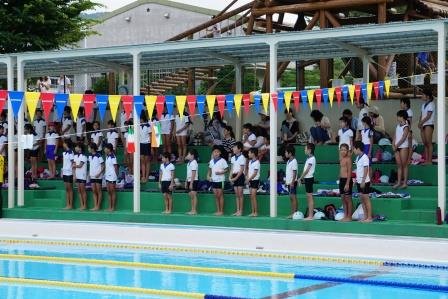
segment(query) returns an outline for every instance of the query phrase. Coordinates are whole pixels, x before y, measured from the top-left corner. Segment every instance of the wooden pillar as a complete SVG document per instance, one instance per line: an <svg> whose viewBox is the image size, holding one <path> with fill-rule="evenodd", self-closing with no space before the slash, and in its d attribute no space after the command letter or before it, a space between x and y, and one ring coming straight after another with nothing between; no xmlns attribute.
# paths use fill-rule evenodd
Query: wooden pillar
<svg viewBox="0 0 448 299"><path fill-rule="evenodd" d="M116 88L116 80L115 73L111 72L112 73L108 73L108 93L111 94L115 94L117 93Z"/></svg>
<svg viewBox="0 0 448 299"><path fill-rule="evenodd" d="M187 90L187 95L194 95L195 93L195 69L193 68L189 68L188 71ZM190 40L194 39L193 38L193 35L191 35L187 38Z"/></svg>
<svg viewBox="0 0 448 299"><path fill-rule="evenodd" d="M303 64L298 61L296 61L296 90L303 90L305 87L305 68Z"/></svg>
<svg viewBox="0 0 448 299"><path fill-rule="evenodd" d="M378 59L378 75L377 80L384 80L385 77L387 73L387 57L383 56L379 56ZM387 22L387 6L385 1L384 3L382 3L378 4L378 24L383 24Z"/></svg>
<svg viewBox="0 0 448 299"><path fill-rule="evenodd" d="M270 67L269 63L267 63L265 72L264 81L262 89L263 92L265 92L269 91L270 87ZM273 16L272 14L268 14L267 16L266 14L266 33L273 33Z"/></svg>
<svg viewBox="0 0 448 299"><path fill-rule="evenodd" d="M329 77L329 65L328 60L320 60L320 86L323 88L328 87ZM324 9L320 11L319 21L319 25L321 30L326 28L327 26L327 21Z"/></svg>

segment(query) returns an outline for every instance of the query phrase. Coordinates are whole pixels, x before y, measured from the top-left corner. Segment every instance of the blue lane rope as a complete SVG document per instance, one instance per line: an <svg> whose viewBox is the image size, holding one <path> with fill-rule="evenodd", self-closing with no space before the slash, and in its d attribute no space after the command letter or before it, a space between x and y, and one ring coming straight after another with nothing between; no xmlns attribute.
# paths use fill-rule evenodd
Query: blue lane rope
<svg viewBox="0 0 448 299"><path fill-rule="evenodd" d="M392 281L376 280L367 280L351 278L342 278L330 276L309 275L305 274L295 274L294 277L296 279L302 279L323 281L330 282L344 283L357 284L377 286L381 286L397 288L403 288L419 290L438 292L448 292L448 286L438 285L425 284L413 283L409 283Z"/></svg>
<svg viewBox="0 0 448 299"><path fill-rule="evenodd" d="M448 265L443 265L425 264L411 263L395 262L387 261L383 263L383 266L392 267L399 267L418 268L422 268L440 270L448 270Z"/></svg>
<svg viewBox="0 0 448 299"><path fill-rule="evenodd" d="M212 295L206 294L205 296L204 294L204 299L247 299L249 298L239 297L226 296L216 295Z"/></svg>

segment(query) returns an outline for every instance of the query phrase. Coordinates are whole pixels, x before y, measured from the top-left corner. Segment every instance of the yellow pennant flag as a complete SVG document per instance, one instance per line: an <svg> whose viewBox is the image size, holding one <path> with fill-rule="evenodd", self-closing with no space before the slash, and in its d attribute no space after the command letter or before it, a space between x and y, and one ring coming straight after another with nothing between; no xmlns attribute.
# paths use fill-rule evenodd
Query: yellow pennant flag
<svg viewBox="0 0 448 299"><path fill-rule="evenodd" d="M186 102L186 96L176 96L176 102L179 115L179 116L183 116L184 115L184 111Z"/></svg>
<svg viewBox="0 0 448 299"><path fill-rule="evenodd" d="M329 100L330 104L330 107L332 107L334 99L335 88L329 88L328 91Z"/></svg>
<svg viewBox="0 0 448 299"><path fill-rule="evenodd" d="M389 96L390 89L391 83L391 81L389 80L385 80L384 83L385 87L385 91L388 98Z"/></svg>
<svg viewBox="0 0 448 299"><path fill-rule="evenodd" d="M70 104L72 112L73 120L76 121L77 119L79 108L80 107L83 96L82 94L70 94L69 97Z"/></svg>
<svg viewBox="0 0 448 299"><path fill-rule="evenodd" d="M313 105L314 98L314 94L315 90L307 90L307 95L309 106L310 106L310 110L312 109Z"/></svg>
<svg viewBox="0 0 448 299"><path fill-rule="evenodd" d="M367 99L368 103L371 99L373 84L374 83L368 83L367 86L367 95L368 101Z"/></svg>
<svg viewBox="0 0 448 299"><path fill-rule="evenodd" d="M147 109L147 112L149 116L149 119L152 119L153 112L155 107L157 96L153 95L148 95L150 96L145 96L145 101Z"/></svg>
<svg viewBox="0 0 448 299"><path fill-rule="evenodd" d="M111 114L112 119L115 123L117 113L121 98L121 95L110 95L109 98L109 103Z"/></svg>
<svg viewBox="0 0 448 299"><path fill-rule="evenodd" d="M234 97L234 102L236 113L238 117L240 116L240 112L241 108L242 100L243 95L241 94L235 94Z"/></svg>
<svg viewBox="0 0 448 299"><path fill-rule="evenodd" d="M216 95L207 95L206 98L208 108L210 117L211 119L213 116L215 104Z"/></svg>
<svg viewBox="0 0 448 299"><path fill-rule="evenodd" d="M25 95L25 101L28 108L29 113L30 117L30 121L31 123L34 119L34 117L38 102L40 97L40 93L38 92L26 92Z"/></svg>
<svg viewBox="0 0 448 299"><path fill-rule="evenodd" d="M284 96L285 106L288 112L290 109L291 100L292 96L292 92L288 91L284 93Z"/></svg>
<svg viewBox="0 0 448 299"><path fill-rule="evenodd" d="M355 85L349 85L349 93L352 106L354 102L355 86Z"/></svg>
<svg viewBox="0 0 448 299"><path fill-rule="evenodd" d="M269 103L270 95L269 93L262 93L262 104L265 112L268 113L268 107Z"/></svg>

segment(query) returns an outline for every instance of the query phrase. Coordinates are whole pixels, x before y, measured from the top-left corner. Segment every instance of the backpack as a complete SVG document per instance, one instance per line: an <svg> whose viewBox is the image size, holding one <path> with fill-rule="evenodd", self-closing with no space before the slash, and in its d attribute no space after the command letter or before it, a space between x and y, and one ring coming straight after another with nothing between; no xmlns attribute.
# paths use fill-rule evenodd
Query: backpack
<svg viewBox="0 0 448 299"><path fill-rule="evenodd" d="M336 208L334 204L327 204L324 208L324 212L327 219L330 220L335 220L335 215L337 214L336 212Z"/></svg>

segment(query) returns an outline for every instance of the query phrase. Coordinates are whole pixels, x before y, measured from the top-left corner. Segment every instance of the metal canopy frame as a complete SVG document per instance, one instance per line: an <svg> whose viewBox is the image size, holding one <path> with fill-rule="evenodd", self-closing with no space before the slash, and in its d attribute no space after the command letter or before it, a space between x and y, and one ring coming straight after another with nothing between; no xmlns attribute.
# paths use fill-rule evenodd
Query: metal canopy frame
<svg viewBox="0 0 448 299"><path fill-rule="evenodd" d="M34 76L49 72L56 72L62 74L74 74L132 70L133 94L138 96L140 89L140 70L148 70L226 65L234 65L236 70L237 91L241 89L241 65L270 62L270 92L277 91L277 63L284 61L309 60L336 58L358 57L362 59L364 67L364 80L368 83L369 63L374 56L415 53L422 51L438 52L438 99L445 98L446 77L447 19L436 20L353 26L330 29L234 37L191 40L140 45L25 53L6 55L0 55L0 78L8 78L8 89L14 89L14 73L17 74L17 90L24 90L24 80L26 76ZM438 203L444 218L446 197L445 146L438 146L438 190ZM274 174L277 170L277 114L271 114L270 134L273 145L270 152L271 169ZM134 187L134 212L140 212L140 163L134 163L135 182ZM276 217L277 211L276 176L270 176L270 217ZM445 113L438 113L438 144L445 144ZM23 179L23 147L19 142L19 160L18 177ZM23 180L19 179L18 194L18 206L24 205ZM23 134L23 104L18 123L18 135ZM437 102L437 111L445 111L445 100ZM14 191L10 188L9 195L12 199L8 205L11 209L14 205ZM136 133L139 125L139 117L134 115ZM133 156L138 161L140 153L138 146ZM9 120L9 132L13 132L13 120ZM140 134L135 134L137 145ZM12 149L12 145L8 144L8 153ZM274 109L272 102L269 109Z"/></svg>

